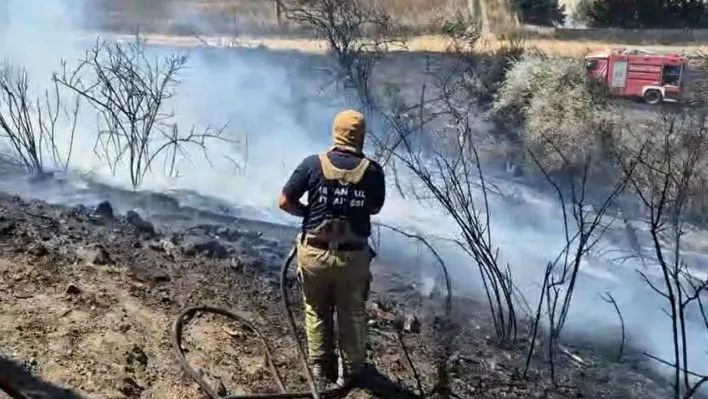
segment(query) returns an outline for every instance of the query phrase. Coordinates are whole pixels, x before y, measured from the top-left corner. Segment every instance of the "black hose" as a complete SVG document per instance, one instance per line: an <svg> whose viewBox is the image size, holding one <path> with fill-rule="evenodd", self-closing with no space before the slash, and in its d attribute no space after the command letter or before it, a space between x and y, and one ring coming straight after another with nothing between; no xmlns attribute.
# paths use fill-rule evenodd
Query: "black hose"
<svg viewBox="0 0 708 399"><path fill-rule="evenodd" d="M287 294L286 280L289 267L296 254L296 246L293 247L281 268L280 279L280 287L283 307L288 317L291 334L295 340L298 352L305 370L310 392L288 392L283 383L276 366L273 361L273 355L266 338L252 323L242 316L235 314L223 309L208 306L192 307L182 311L173 323L171 338L173 349L183 370L193 378L207 394L212 399L243 399L266 398L284 399L297 398L310 398L319 399L323 397L328 397L341 392L341 388L330 389L321 391L317 389L312 372L308 364L307 357L302 342L298 339L295 319L291 309ZM182 338L185 322L199 312L217 314L241 323L251 329L257 336L263 345L272 375L281 393L256 393L236 395L221 397L202 377L189 363L182 348Z"/></svg>
<svg viewBox="0 0 708 399"><path fill-rule="evenodd" d="M25 395L17 388L15 386L11 381L5 381L0 377L0 390L6 394L13 399L31 399L26 395Z"/></svg>

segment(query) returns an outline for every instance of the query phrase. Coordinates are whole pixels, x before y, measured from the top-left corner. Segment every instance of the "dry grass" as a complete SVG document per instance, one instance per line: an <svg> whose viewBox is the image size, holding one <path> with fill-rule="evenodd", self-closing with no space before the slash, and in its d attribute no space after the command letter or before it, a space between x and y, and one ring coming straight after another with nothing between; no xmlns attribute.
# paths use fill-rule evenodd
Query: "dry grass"
<svg viewBox="0 0 708 399"><path fill-rule="evenodd" d="M375 3L384 8L388 13L396 18L404 25L414 27L424 27L434 25L447 15L452 15L456 12L467 10L468 0L442 0L438 1L424 0L382 0ZM196 1L200 11L206 14L217 13L229 13L236 15L254 17L262 19L264 23L276 24L275 13L275 0L223 0L219 1L199 0L180 0L184 1Z"/></svg>
<svg viewBox="0 0 708 399"><path fill-rule="evenodd" d="M507 1L473 0L360 0L375 1L415 36L408 49L412 51L440 52L446 49L447 41L436 35L443 21L460 12L471 12L485 24L486 44L480 47L481 52L493 51L506 44L505 39L524 37L527 46L536 48L551 56L581 57L589 51L617 47L639 47L670 51L708 51L708 31L657 30L645 31L631 31L607 29L580 29L550 28L520 25L507 6ZM141 25L141 31L160 33L152 38L156 41L178 45L198 45L199 41L190 36L198 31L202 34L228 35L228 38L208 38L210 42L224 44L233 42L233 36L238 36L237 45L318 52L325 51L322 44L297 35L303 33L283 21L277 24L275 0L154 0L150 2L135 0L98 0L91 23L93 28L116 31L133 31L135 24ZM195 27L195 20L201 21Z"/></svg>
<svg viewBox="0 0 708 399"><path fill-rule="evenodd" d="M221 33L225 33L222 28L232 28L236 26L241 30L260 33L281 32L287 27L284 21L277 21L276 0L153 0L149 1L131 0L97 0L92 7L94 19L88 23L115 27L118 18L131 24L138 23L145 27L171 25L176 30L184 30L184 17L191 19L196 16ZM402 25L412 31L421 32L431 32L438 29L442 20L451 15L468 10L468 0L371 0L391 15Z"/></svg>
<svg viewBox="0 0 708 399"><path fill-rule="evenodd" d="M410 31L422 34L437 32L443 20L448 19L460 12L473 14L484 26L484 31L507 36L521 32L527 37L562 40L616 42L631 44L668 44L677 45L690 42L708 42L708 30L653 29L647 30L628 30L599 28L585 29L542 27L520 24L517 17L508 4L509 0L358 0L366 2L374 2ZM197 17L216 27L223 28L226 21L242 28L253 33L281 33L287 21L277 21L276 0L150 0L95 0L92 6L92 19L103 19L115 23L115 19L122 19L128 22L139 22L143 25L182 25L184 17Z"/></svg>
<svg viewBox="0 0 708 399"><path fill-rule="evenodd" d="M702 52L708 50L708 45L695 43L688 44L666 45L653 44L645 45L627 45L619 41L615 42L607 41L571 41L547 39L527 39L525 42L527 46L537 49L550 56L563 57L581 57L591 51L602 50L609 48L639 48L671 52Z"/></svg>
<svg viewBox="0 0 708 399"><path fill-rule="evenodd" d="M226 36L203 37L151 34L146 36L151 43L179 46L197 46L206 42L213 45L231 45L241 47L263 47L276 50L294 50L315 53L323 53L327 50L324 41L303 38L283 37L267 37L245 36L234 37ZM571 58L580 58L591 51L617 47L628 48L640 48L671 52L681 51L686 52L708 52L708 44L693 44L677 46L653 45L625 45L619 42L583 41L568 41L548 39L527 39L523 41L526 47L538 50L552 57ZM405 48L398 48L403 51L426 52L446 52L449 42L446 38L436 35L423 35L411 38ZM492 53L502 47L510 45L510 41L490 36L479 44L475 50L484 53ZM120 38L129 38L125 35Z"/></svg>
<svg viewBox="0 0 708 399"><path fill-rule="evenodd" d="M708 29L685 30L681 29L630 29L608 28L560 28L529 25L520 25L507 30L506 34L522 35L527 38L550 39L564 41L593 42L619 42L627 44L633 44L678 45L693 43L708 42Z"/></svg>

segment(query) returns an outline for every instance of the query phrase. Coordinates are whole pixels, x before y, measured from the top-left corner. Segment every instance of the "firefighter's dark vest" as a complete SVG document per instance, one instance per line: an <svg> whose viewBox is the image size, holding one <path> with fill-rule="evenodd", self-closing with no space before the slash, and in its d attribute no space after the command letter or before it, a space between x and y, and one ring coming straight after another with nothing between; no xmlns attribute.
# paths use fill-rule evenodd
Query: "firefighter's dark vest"
<svg viewBox="0 0 708 399"><path fill-rule="evenodd" d="M369 159L363 158L354 169L349 170L336 168L325 153L320 153L319 157L323 178L321 183L326 189L326 194L321 193L313 200L320 201L324 195L326 210L324 221L314 228L305 231L306 244L323 249L347 251L364 249L367 241L366 237L357 236L349 223L351 204L355 199L354 190L362 180L370 164ZM335 204L337 196L333 193L345 191L346 195L339 198L343 200Z"/></svg>

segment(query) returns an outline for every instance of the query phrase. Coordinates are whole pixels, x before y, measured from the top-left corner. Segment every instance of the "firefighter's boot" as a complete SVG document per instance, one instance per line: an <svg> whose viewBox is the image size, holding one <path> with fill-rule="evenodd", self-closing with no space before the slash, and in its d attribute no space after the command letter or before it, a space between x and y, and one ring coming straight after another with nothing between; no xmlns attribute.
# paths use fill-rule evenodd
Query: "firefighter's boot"
<svg viewBox="0 0 708 399"><path fill-rule="evenodd" d="M336 382L336 387L343 389L349 389L355 386L360 387L366 386L367 382L370 382L376 379L375 375L370 374L376 370L369 364L363 364L352 368L352 366L347 366L342 357L340 357L338 365L338 376Z"/></svg>
<svg viewBox="0 0 708 399"><path fill-rule="evenodd" d="M335 370L333 362L328 360L326 361L318 361L313 362L311 369L313 378L318 391L320 392L336 388L338 386L335 384L336 378Z"/></svg>

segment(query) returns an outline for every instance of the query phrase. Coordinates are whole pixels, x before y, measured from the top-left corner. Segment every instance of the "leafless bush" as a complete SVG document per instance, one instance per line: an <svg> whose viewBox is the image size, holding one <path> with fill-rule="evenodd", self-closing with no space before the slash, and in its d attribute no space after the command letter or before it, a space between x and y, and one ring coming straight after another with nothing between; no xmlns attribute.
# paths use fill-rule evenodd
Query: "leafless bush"
<svg viewBox="0 0 708 399"><path fill-rule="evenodd" d="M535 316L532 336L524 373L528 371L532 355L535 349L534 343L538 330L540 319L545 316L548 323L548 335L547 346L552 378L555 380L555 352L558 339L567 320L583 259L596 245L615 219L606 217L613 203L626 188L643 152L637 152L631 159L627 159L625 173L613 173L612 168L604 167L606 174L613 177L608 190L599 190L589 184L591 169L597 168L595 159L596 153L588 152L577 154L579 150L563 145L567 143L556 135L538 136L537 141L544 144L542 155L549 159L549 153L546 148L553 152L553 157L558 159L551 166L568 172L561 181L552 175L549 168L533 150L529 149L529 155L554 189L557 195L562 213L562 220L565 237L564 247L555 259L547 264ZM593 131L586 131L585 134L592 135ZM545 314L542 310L545 304Z"/></svg>
<svg viewBox="0 0 708 399"><path fill-rule="evenodd" d="M372 2L361 0L287 0L282 2L286 18L304 28L310 30L319 38L325 41L337 64L336 81L344 83L346 87L355 89L358 97L372 101L369 84L374 67L384 54L392 48L405 46L405 38L399 24L381 7Z"/></svg>
<svg viewBox="0 0 708 399"><path fill-rule="evenodd" d="M503 343L515 340L517 332L515 291L509 266L500 263L497 249L494 245L490 230L489 184L485 178L480 159L480 149L490 144L485 134L475 131L472 122L478 113L480 86L484 66L469 56L478 43L479 35L476 25L465 25L462 21L472 21L459 14L456 19L446 25L450 41L447 58L452 61L443 68L429 68L420 89L420 97L416 100L396 99L397 106L377 110L386 120L385 130L391 135L390 140L378 140L378 145L384 145L393 165L398 165L393 173L406 173L413 176L420 186L402 193L423 202L429 201L443 208L461 231L455 242L478 265L498 340Z"/></svg>
<svg viewBox="0 0 708 399"><path fill-rule="evenodd" d="M284 15L287 19L308 30L312 31L316 37L324 40L335 61L335 67L332 71L333 81L345 89L345 93L353 93L350 99L364 114L370 127L383 125L377 108L379 108L372 84L372 78L377 65L389 50L406 48L406 36L402 27L385 9L374 2L366 0L283 0Z"/></svg>
<svg viewBox="0 0 708 399"><path fill-rule="evenodd" d="M478 148L483 145L484 136L473 129L472 122L477 112L477 103L470 100L479 88L478 71L474 68L480 66L470 60L465 49L475 45L477 36L474 26L467 31L450 30L454 35L449 55L458 61L442 72L428 71L428 78L422 84L420 101L406 106L379 111L388 119L387 127L395 137L395 143L387 149L395 161L402 166L401 172L406 171L414 176L423 186L411 195L421 201L432 201L444 209L461 230L459 239L455 241L478 265L493 317L498 339L502 341L513 340L516 336L516 322L514 292L509 266L498 263L498 249L494 247L489 227L490 213L488 201L488 184L482 172Z"/></svg>
<svg viewBox="0 0 708 399"><path fill-rule="evenodd" d="M42 96L36 98L31 94L29 77L26 69L12 65L6 62L0 72L0 136L8 140L13 152L12 156L13 160L21 164L30 172L39 174L44 172L46 168L46 156L49 155L55 166L66 170L70 161L80 102L78 96L70 109L62 101L59 90L56 84L44 92ZM63 155L58 146L58 130L62 128L66 128L68 136L68 147Z"/></svg>
<svg viewBox="0 0 708 399"><path fill-rule="evenodd" d="M499 343L509 343L517 337L514 289L509 267L498 262L498 249L494 247L489 228L489 207L485 182L473 143L465 140L444 140L444 145L432 148L421 148L417 135L426 127L425 116L417 120L412 116L393 112L381 114L387 119L387 127L398 137L396 149L388 149L394 162L400 166L394 173L413 176L421 186L403 194L412 196L424 204L432 203L441 206L460 229L459 235L452 241L476 262L486 293ZM437 378L434 392L444 395L449 394L448 362L453 351L452 343L459 329L452 321L448 299L446 315L438 319L434 327L436 332ZM472 132L465 123L470 121L457 121L455 133L465 137L472 137ZM422 97L427 109L433 106ZM451 132L436 132L446 136ZM430 123L434 125L437 121L431 118ZM440 108L446 103L439 103Z"/></svg>
<svg viewBox="0 0 708 399"><path fill-rule="evenodd" d="M424 73L426 82L417 89L420 102L404 99L394 90L389 89L372 103L368 103L365 107L385 109L390 114L398 114L408 121L418 125L413 127L417 141L440 141L439 145L451 145L453 149L460 145L467 146L456 141L470 139L453 128L455 117L446 120L450 113L450 107L461 109L477 113L486 108L493 98L509 67L527 51L522 39L516 40L500 47L492 55L480 55L479 49L485 45L479 30L479 25L475 19L464 13L458 13L442 23L442 30L448 42L446 53L440 57L429 58ZM389 134L384 120L379 131L374 131L373 141L376 145L378 159L385 163L391 162L391 168L396 169L395 159L391 159L391 152L396 150L403 141L399 134ZM480 161L496 157L499 150L499 141L493 137L485 137L483 141L479 141L475 144L479 151ZM381 114L382 110L375 110L374 115Z"/></svg>
<svg viewBox="0 0 708 399"><path fill-rule="evenodd" d="M109 43L99 39L73 71L68 71L65 63L63 73L54 75L55 82L72 90L90 102L99 113L98 134L94 149L98 156L104 158L114 174L119 165L125 165L129 170L131 182L134 189L138 187L158 157L163 156L165 169L174 177L177 156L188 158L186 146L191 145L201 149L207 158L207 141L211 139L230 141L222 136L223 128L217 129L207 128L199 133L194 127L187 133L182 133L174 121L174 113L167 109L169 100L174 96L180 73L187 63L187 56L172 54L160 59L154 59L146 53L145 41L136 35L134 41Z"/></svg>
<svg viewBox="0 0 708 399"><path fill-rule="evenodd" d="M708 119L705 113L694 110L685 110L675 113L662 113L658 119L644 129L635 132L636 138L633 145L624 147L622 163L626 170L628 157L641 159L631 176L630 183L633 191L648 215L647 223L652 239L654 254L654 265L660 272L661 277L658 282L643 271L639 272L648 285L659 295L666 300L672 329L673 359L667 360L650 357L673 368L672 384L675 398L691 398L707 380L708 376L697 375L689 369L688 354L692 351L687 333L687 315L692 311L698 313L708 332L708 321L703 303L708 284L708 280L695 275L695 267L686 261L682 255L684 247L683 239L687 226L687 216L694 201L702 201L701 196L708 181ZM635 157L640 150L642 157Z"/></svg>

